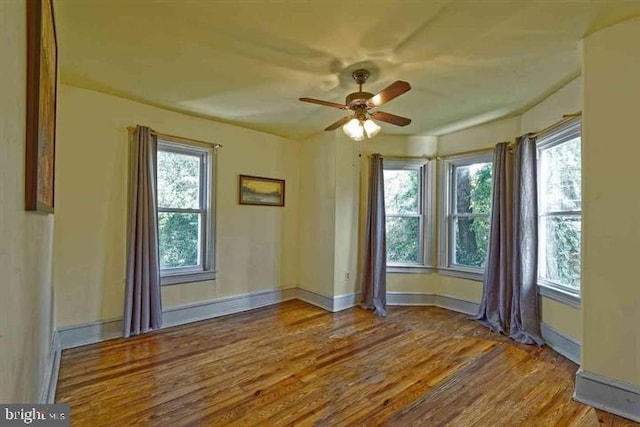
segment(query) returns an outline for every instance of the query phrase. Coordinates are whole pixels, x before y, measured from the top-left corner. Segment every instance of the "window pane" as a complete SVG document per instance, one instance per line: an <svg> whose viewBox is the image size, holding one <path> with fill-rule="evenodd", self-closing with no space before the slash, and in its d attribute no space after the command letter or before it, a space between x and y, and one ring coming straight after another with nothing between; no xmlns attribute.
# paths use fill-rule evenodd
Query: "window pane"
<svg viewBox="0 0 640 427"><path fill-rule="evenodd" d="M465 166L459 166L454 168L455 207L454 211L457 213L489 213L491 205L492 177L492 163L477 163Z"/></svg>
<svg viewBox="0 0 640 427"><path fill-rule="evenodd" d="M420 171L415 169L413 170L384 170L384 188L385 208L386 214L419 214L419 181Z"/></svg>
<svg viewBox="0 0 640 427"><path fill-rule="evenodd" d="M581 244L581 218L577 216L554 216L552 217L542 217L540 224L540 236L541 254L539 262L539 277L578 290L580 286Z"/></svg>
<svg viewBox="0 0 640 427"><path fill-rule="evenodd" d="M540 192L541 212L574 211L581 211L581 139L577 138L548 149L541 150L540 155Z"/></svg>
<svg viewBox="0 0 640 427"><path fill-rule="evenodd" d="M484 266L488 244L490 221L488 214L487 216L464 218L454 218L454 224L455 242L454 264L472 267L480 267Z"/></svg>
<svg viewBox="0 0 640 427"><path fill-rule="evenodd" d="M199 239L200 229L200 214L196 213L177 213L161 212L158 215L159 231L159 245L160 267L162 269L198 266L200 263L199 255L200 249Z"/></svg>
<svg viewBox="0 0 640 427"><path fill-rule="evenodd" d="M386 230L387 262L392 263L418 263L422 261L419 258L419 243L420 221L419 217L386 217Z"/></svg>
<svg viewBox="0 0 640 427"><path fill-rule="evenodd" d="M195 209L199 208L200 166L200 156L158 150L158 206L166 208L191 208Z"/></svg>

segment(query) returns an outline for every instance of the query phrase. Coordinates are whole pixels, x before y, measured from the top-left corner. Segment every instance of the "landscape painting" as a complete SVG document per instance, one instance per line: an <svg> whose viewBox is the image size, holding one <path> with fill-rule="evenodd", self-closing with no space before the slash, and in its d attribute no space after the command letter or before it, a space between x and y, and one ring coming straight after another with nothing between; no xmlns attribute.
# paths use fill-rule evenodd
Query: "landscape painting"
<svg viewBox="0 0 640 427"><path fill-rule="evenodd" d="M249 205L284 206L285 200L285 180L244 175L240 175L239 190L239 204Z"/></svg>
<svg viewBox="0 0 640 427"><path fill-rule="evenodd" d="M27 28L28 32L27 53L27 110L25 180L25 210L53 214L54 206L55 135L57 70L57 47L52 0L28 0L27 5Z"/></svg>

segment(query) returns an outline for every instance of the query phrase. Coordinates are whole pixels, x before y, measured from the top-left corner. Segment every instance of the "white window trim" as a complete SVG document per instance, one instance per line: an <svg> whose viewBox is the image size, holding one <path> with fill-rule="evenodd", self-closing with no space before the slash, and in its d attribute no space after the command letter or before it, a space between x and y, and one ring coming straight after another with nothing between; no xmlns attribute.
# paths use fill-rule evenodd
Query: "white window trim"
<svg viewBox="0 0 640 427"><path fill-rule="evenodd" d="M193 142L188 144L183 140L174 139L167 137L158 140L158 151L165 151L195 155L201 157L200 180L202 184L200 191L200 209L186 209L164 208L158 207L158 212L189 212L200 213L203 219L200 234L204 237L201 242L200 255L201 259L199 266L181 268L161 269L161 286L196 282L216 279L216 232L215 173L216 151L215 147L207 144Z"/></svg>
<svg viewBox="0 0 640 427"><path fill-rule="evenodd" d="M581 118L577 117L564 123L560 126L554 128L539 136L537 140L537 171L539 177L541 172L540 155L541 151L552 148L559 145L581 136ZM541 295L576 308L581 308L581 299L580 292L562 285L538 276L537 280L538 284L538 292ZM578 216L582 217L582 210L578 211L556 211L538 215L538 226L540 223L540 218L544 216L564 215L569 216ZM538 194L540 194L540 184L541 180L538 178ZM541 259L540 255L541 245L539 245L539 249L538 258Z"/></svg>
<svg viewBox="0 0 640 427"><path fill-rule="evenodd" d="M433 237L435 235L433 215L435 198L434 199L435 179L434 162L426 159L409 159L389 157L383 158L383 170L419 170L421 182L420 207L421 229L419 235L420 256L421 262L415 263L387 263L387 273L404 273L409 274L430 272L434 270Z"/></svg>
<svg viewBox="0 0 640 427"><path fill-rule="evenodd" d="M439 234L438 239L439 243L438 256L438 271L442 274L471 280L482 281L484 277L484 268L478 268L454 264L452 261L454 245L452 241L453 233L453 218L452 214L453 210L453 171L455 167L471 165L477 163L493 163L493 149L487 149L486 152L480 152L455 155L440 159L438 167L439 171Z"/></svg>

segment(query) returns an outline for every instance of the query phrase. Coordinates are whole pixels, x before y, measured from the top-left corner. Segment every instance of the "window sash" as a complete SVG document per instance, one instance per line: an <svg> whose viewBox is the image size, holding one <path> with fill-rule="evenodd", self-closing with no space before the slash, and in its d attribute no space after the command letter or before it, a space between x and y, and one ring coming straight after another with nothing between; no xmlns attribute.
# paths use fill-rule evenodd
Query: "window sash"
<svg viewBox="0 0 640 427"><path fill-rule="evenodd" d="M432 202L432 189L433 183L432 164L428 161L417 159L384 159L383 170L410 171L416 171L418 174L418 190L417 211L412 213L385 213L386 218L419 218L418 237L418 262L395 262L387 261L387 266L391 268L397 267L398 268L407 267L411 268L422 267L432 267L431 255L431 251L427 244L431 240L433 222L428 216L429 208Z"/></svg>
<svg viewBox="0 0 640 427"><path fill-rule="evenodd" d="M484 213L482 214L454 214L450 215L450 219L449 230L450 234L449 238L451 243L450 246L451 253L450 254L450 266L457 268L463 269L465 271L473 272L477 272L481 273L484 272L484 266L478 267L465 264L458 263L456 259L456 232L457 230L455 226L457 219L464 218L485 218L490 219L490 213Z"/></svg>
<svg viewBox="0 0 640 427"><path fill-rule="evenodd" d="M457 199L457 192L458 182L457 169L463 167L467 167L472 165L481 164L487 164L487 163L492 165L492 161L478 161L474 162L459 164L452 164L450 169L451 177L451 186L452 190L451 197L451 213L455 215L476 215L474 214L483 215L488 215L490 212L475 213L467 212L463 212L458 210Z"/></svg>
<svg viewBox="0 0 640 427"><path fill-rule="evenodd" d="M200 159L199 178L198 208L186 208L163 206L158 206L158 213L199 214L198 259L198 265L194 266L167 268L162 268L160 272L162 278L168 278L167 284L182 283L174 280L178 276L186 276L206 272L215 272L215 245L214 236L215 232L214 215L214 201L212 193L214 185L213 165L214 157L213 147L198 147L179 142L163 140L158 142L158 151L163 151L171 153L196 156Z"/></svg>
<svg viewBox="0 0 640 427"><path fill-rule="evenodd" d="M456 237L455 223L458 218L490 218L490 212L482 213L457 212L456 199L456 168L478 164L487 163L493 165L493 149L488 149L482 152L457 155L442 159L439 165L440 169L440 181L439 185L440 197L440 234L438 265L439 268L451 275L460 275L467 278L481 279L484 272L484 267L477 267L455 263Z"/></svg>
<svg viewBox="0 0 640 427"><path fill-rule="evenodd" d="M581 122L580 117L567 122L560 127L549 131L538 138L537 147L538 162L537 167L539 177L543 168L542 153L547 150L554 148L578 138L582 138L581 131ZM579 217L582 221L582 210L563 211L561 210L546 210L540 201L541 188L540 188L541 180L538 180L538 200L539 204L538 225L538 235L539 239L538 246L538 256L540 261L544 260L546 248L541 224L545 218L558 217ZM579 302L582 277L580 277L580 284L579 289L572 288L555 281L551 280L540 275L540 269L539 267L537 280L539 285L565 292L575 297ZM582 235L581 237L581 253L582 251Z"/></svg>
<svg viewBox="0 0 640 427"><path fill-rule="evenodd" d="M424 215L410 214L393 214L391 215L386 215L385 224L386 226L386 219L391 218L418 218L418 233L417 237L418 245L418 260L415 262L399 262L387 261L387 265L392 266L425 266L424 231Z"/></svg>
<svg viewBox="0 0 640 427"><path fill-rule="evenodd" d="M565 217L570 217L582 219L582 215L581 211L559 211L546 214L540 214L538 220L539 237L538 250L539 263L546 260L546 255L547 249L544 243L543 235L544 231L542 225L544 218ZM581 287L582 277L580 277L580 285L577 289L553 280L540 274L540 268L538 268L538 283L548 287L553 287L574 295L579 294L579 290Z"/></svg>
<svg viewBox="0 0 640 427"><path fill-rule="evenodd" d="M208 153L201 150L171 145L163 141L159 141L158 146L158 151L161 151L175 154L186 155L199 158L199 165L198 208L182 208L178 206L158 206L158 209L186 209L197 209L201 210L206 209L207 201L208 184L207 173L208 166L207 162L208 158Z"/></svg>

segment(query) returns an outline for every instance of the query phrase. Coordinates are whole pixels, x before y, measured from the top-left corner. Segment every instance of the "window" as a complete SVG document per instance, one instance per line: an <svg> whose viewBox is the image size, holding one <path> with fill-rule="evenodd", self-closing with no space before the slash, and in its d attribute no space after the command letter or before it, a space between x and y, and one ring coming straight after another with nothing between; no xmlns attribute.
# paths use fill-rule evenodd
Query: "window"
<svg viewBox="0 0 640 427"><path fill-rule="evenodd" d="M443 160L441 164L441 209L442 219L440 227L440 267L443 271L469 278L482 278L488 245L490 219L492 184L492 152L478 154L454 156Z"/></svg>
<svg viewBox="0 0 640 427"><path fill-rule="evenodd" d="M577 296L580 290L581 248L581 138L580 120L575 120L549 135L541 137L538 141L538 158L539 250L538 275L540 284Z"/></svg>
<svg viewBox="0 0 640 427"><path fill-rule="evenodd" d="M158 142L158 154L157 158L159 251L162 284L172 284L214 279L214 248L213 187L213 167L214 151L212 147L199 146L163 140Z"/></svg>
<svg viewBox="0 0 640 427"><path fill-rule="evenodd" d="M432 265L430 247L432 223L431 219L432 181L430 163L422 161L384 159L384 182L386 225L387 262L388 272L412 272Z"/></svg>

